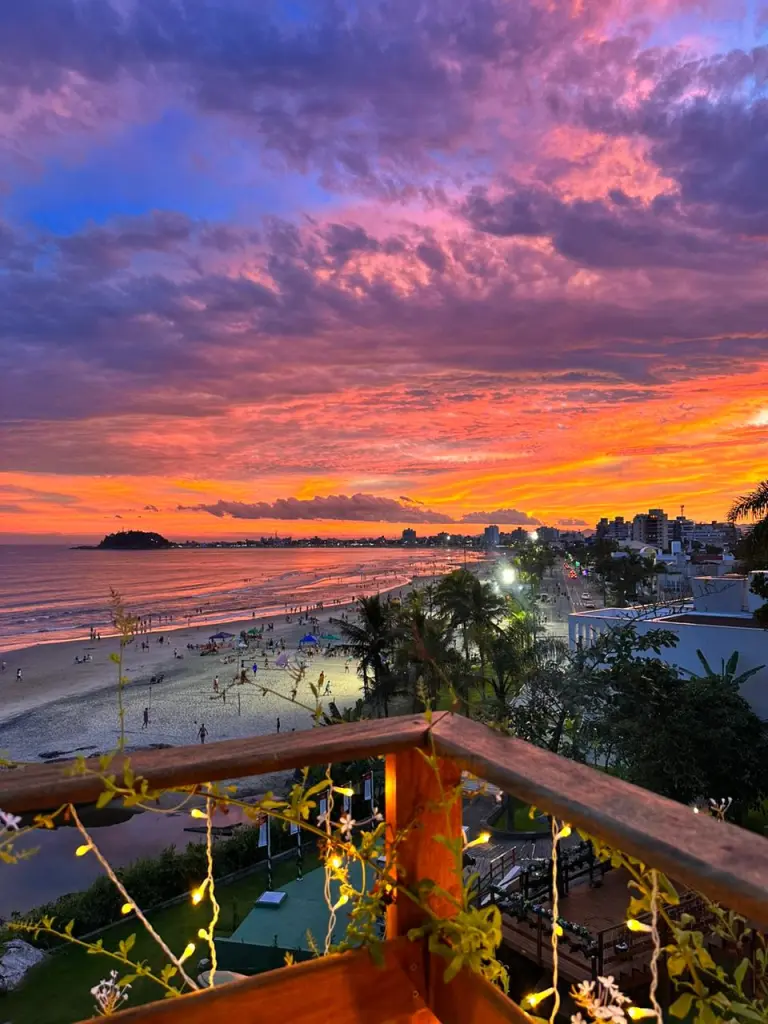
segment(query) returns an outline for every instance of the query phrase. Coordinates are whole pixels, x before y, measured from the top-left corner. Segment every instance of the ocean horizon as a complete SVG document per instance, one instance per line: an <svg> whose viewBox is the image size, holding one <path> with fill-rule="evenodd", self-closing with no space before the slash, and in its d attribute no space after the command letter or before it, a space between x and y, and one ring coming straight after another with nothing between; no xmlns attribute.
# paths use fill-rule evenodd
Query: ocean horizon
<svg viewBox="0 0 768 1024"><path fill-rule="evenodd" d="M86 550L50 545L0 545L0 653L35 644L87 639L92 628L106 636L111 633L110 587L119 591L127 609L137 615L163 617L163 625L213 624L247 616L263 617L285 613L286 608L324 603L327 607L348 602L360 594L407 587L416 576L441 574L464 563L462 553L450 551L359 548L204 548L139 551Z"/></svg>

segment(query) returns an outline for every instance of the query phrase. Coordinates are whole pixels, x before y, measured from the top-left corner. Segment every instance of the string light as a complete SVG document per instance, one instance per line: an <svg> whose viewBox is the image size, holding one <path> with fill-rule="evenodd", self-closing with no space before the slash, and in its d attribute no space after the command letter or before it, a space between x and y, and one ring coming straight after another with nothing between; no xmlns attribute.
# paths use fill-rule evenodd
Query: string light
<svg viewBox="0 0 768 1024"><path fill-rule="evenodd" d="M652 932L652 927L636 919L630 919L626 921L626 927L633 932L645 932L649 933Z"/></svg>
<svg viewBox="0 0 768 1024"><path fill-rule="evenodd" d="M350 787L333 786L334 790L342 795L350 797L354 795L354 790Z"/></svg>
<svg viewBox="0 0 768 1024"><path fill-rule="evenodd" d="M333 905L332 910L335 911L348 902L349 898L347 895L342 895L337 902Z"/></svg>
<svg viewBox="0 0 768 1024"><path fill-rule="evenodd" d="M200 928L198 931L198 937L203 940L207 940L208 938L208 933L204 928Z"/></svg>
<svg viewBox="0 0 768 1024"><path fill-rule="evenodd" d="M190 812L191 817L195 818L202 819L206 818L206 814L201 809L197 808L193 808Z"/></svg>
<svg viewBox="0 0 768 1024"><path fill-rule="evenodd" d="M208 879L205 879L202 884L191 892L191 899L194 905L198 905L203 900L208 884Z"/></svg>
<svg viewBox="0 0 768 1024"><path fill-rule="evenodd" d="M539 992L530 994L523 999L523 1006L534 1008L554 993L554 988L551 987Z"/></svg>
<svg viewBox="0 0 768 1024"><path fill-rule="evenodd" d="M185 962L195 951L195 944L190 942L185 948L184 952L180 958L181 963Z"/></svg>
<svg viewBox="0 0 768 1024"><path fill-rule="evenodd" d="M126 915L133 912L134 908L133 903L127 902L122 905L121 910L121 914Z"/></svg>
<svg viewBox="0 0 768 1024"><path fill-rule="evenodd" d="M86 854L91 850L91 846L89 844L85 844L77 847L75 854L78 857L84 856Z"/></svg>
<svg viewBox="0 0 768 1024"><path fill-rule="evenodd" d="M650 1008L644 1008L629 1006L626 1011L629 1017L633 1020L639 1020L649 1018L655 1018L657 1015L655 1010Z"/></svg>
<svg viewBox="0 0 768 1024"><path fill-rule="evenodd" d="M487 831L481 833L473 840L465 844L464 850L475 846L487 844L491 838L491 834Z"/></svg>
<svg viewBox="0 0 768 1024"><path fill-rule="evenodd" d="M569 837L572 833L572 829L570 825L566 824L557 834L557 839L563 839Z"/></svg>
<svg viewBox="0 0 768 1024"><path fill-rule="evenodd" d="M330 860L331 866L335 869L339 869L342 865L343 862L341 857L335 854Z"/></svg>

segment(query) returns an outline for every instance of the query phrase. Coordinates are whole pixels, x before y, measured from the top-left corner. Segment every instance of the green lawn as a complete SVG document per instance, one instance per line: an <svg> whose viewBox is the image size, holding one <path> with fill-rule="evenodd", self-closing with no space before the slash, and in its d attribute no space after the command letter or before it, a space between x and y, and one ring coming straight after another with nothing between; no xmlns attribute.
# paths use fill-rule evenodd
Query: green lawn
<svg viewBox="0 0 768 1024"><path fill-rule="evenodd" d="M542 821L539 817L531 818L529 814L530 807L513 797L509 797L507 803L498 819L493 822L493 827L501 830L513 832L548 832L550 827L547 820Z"/></svg>
<svg viewBox="0 0 768 1024"><path fill-rule="evenodd" d="M78 947L54 954L30 972L20 988L6 995L0 995L0 1021L9 1024L70 1024L94 1016L93 999L89 990L113 968L122 966L104 956L92 955ZM191 976L199 958L206 955L206 945L196 938L198 929L207 923L210 913L209 902L195 908L190 901L149 915L153 925L174 952L179 955L189 941L197 941L198 948L189 961ZM265 887L265 871L260 870L245 878L215 890L221 906L219 935L230 935L236 920L242 920ZM104 938L105 948L116 949L120 940L135 932L136 942L131 954L133 960L145 960L157 970L165 964L162 953L138 922L131 920L106 932ZM142 978L132 985L128 1006L149 1002L163 996L163 991L152 981ZM296 878L296 863L292 860L274 865L273 885L278 886ZM307 853L303 868L308 872L318 865L317 856Z"/></svg>

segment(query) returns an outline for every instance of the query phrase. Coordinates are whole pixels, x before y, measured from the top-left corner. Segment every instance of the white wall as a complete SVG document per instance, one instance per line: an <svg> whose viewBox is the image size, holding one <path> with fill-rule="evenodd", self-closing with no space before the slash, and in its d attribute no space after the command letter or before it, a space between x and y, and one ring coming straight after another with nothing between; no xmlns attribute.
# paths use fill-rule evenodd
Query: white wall
<svg viewBox="0 0 768 1024"><path fill-rule="evenodd" d="M668 663L698 674L704 672L695 650L700 649L714 670L719 672L722 659L727 661L734 651L739 651L738 673L760 666L765 666L743 685L742 694L761 718L768 719L768 631L754 627L720 626L676 622L656 618L649 620L634 620L639 636L655 629L666 629L678 635L677 647L662 649L659 656ZM630 620L623 609L606 609L604 614L577 613L569 616L569 644L574 649L579 640L588 646L597 633L626 623Z"/></svg>

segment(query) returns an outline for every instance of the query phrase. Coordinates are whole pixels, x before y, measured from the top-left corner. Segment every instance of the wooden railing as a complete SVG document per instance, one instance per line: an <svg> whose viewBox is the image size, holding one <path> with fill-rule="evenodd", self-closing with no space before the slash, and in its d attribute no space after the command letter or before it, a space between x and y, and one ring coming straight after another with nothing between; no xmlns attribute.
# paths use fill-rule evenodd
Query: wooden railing
<svg viewBox="0 0 768 1024"><path fill-rule="evenodd" d="M464 769L661 870L677 880L740 913L759 928L768 929L768 841L619 780L516 739L506 738L464 717L436 713L431 723L416 715L315 729L286 736L261 737L131 754L131 769L153 788L184 786L375 755L386 755L386 805L388 828L392 833L418 820L398 849L398 863L406 885L426 876L453 892L458 885L450 852L431 839L435 832L461 835L461 807L455 803L447 829L445 812L432 809L441 788L458 786ZM422 923L419 906L401 897L388 908L385 967L376 969L364 950L286 968L222 987L128 1010L116 1017L122 1022L197 1024L225 1019L231 1024L250 1022L393 1021L496 1022L529 1020L518 1007L492 986L463 971L447 986L441 981L445 960L434 961L423 945L403 938L410 927ZM65 765L28 765L0 773L0 808L17 813L48 810L64 803L93 803L104 787L98 777L71 773ZM440 780L418 752L432 749L437 755ZM119 776L121 760L118 756L109 768ZM436 911L451 914L449 901Z"/></svg>

